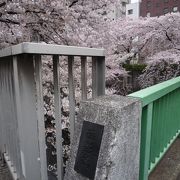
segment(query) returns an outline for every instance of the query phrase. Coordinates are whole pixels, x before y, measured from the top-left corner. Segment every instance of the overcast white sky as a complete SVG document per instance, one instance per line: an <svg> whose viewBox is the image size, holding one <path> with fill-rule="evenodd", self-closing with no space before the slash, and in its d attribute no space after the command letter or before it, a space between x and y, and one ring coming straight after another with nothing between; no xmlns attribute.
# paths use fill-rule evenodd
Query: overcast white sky
<svg viewBox="0 0 180 180"><path fill-rule="evenodd" d="M131 3L139 2L139 0L131 0Z"/></svg>

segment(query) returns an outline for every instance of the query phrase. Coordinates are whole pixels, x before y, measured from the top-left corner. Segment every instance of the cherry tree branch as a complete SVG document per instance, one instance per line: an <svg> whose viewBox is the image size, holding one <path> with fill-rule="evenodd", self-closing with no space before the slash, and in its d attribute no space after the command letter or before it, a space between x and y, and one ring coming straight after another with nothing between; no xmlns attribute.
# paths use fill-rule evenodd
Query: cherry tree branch
<svg viewBox="0 0 180 180"><path fill-rule="evenodd" d="M69 8L70 8L78 2L78 0L74 0L69 6Z"/></svg>
<svg viewBox="0 0 180 180"><path fill-rule="evenodd" d="M20 22L14 20L8 19L6 19L0 18L0 22L12 24L15 24L20 25Z"/></svg>
<svg viewBox="0 0 180 180"><path fill-rule="evenodd" d="M0 2L0 7L2 7L6 5L6 2L2 2L1 4Z"/></svg>

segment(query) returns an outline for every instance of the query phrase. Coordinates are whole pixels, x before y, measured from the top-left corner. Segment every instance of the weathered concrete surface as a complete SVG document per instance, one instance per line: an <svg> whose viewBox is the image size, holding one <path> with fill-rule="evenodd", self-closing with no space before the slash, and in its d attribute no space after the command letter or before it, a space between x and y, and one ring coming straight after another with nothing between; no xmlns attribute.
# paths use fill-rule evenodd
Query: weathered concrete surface
<svg viewBox="0 0 180 180"><path fill-rule="evenodd" d="M139 165L140 137L140 125L141 103L136 98L118 96L103 96L98 98L94 100L90 100L82 102L77 120L75 126L75 134L72 146L71 155L66 171L65 180L88 180L88 178L82 176L74 171L74 167L77 150L78 148L81 131L83 120L99 124L104 125L104 131L100 151L99 157L96 170L95 180L138 180Z"/></svg>

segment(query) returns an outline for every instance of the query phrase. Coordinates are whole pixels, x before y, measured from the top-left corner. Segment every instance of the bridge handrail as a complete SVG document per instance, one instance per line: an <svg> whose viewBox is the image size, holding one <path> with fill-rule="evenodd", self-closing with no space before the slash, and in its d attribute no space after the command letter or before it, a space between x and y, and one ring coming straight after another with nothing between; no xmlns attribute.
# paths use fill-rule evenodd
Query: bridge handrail
<svg viewBox="0 0 180 180"><path fill-rule="evenodd" d="M179 109L180 103L180 77L177 77L158 84L144 89L128 95L132 97L140 98L142 105L141 131L141 141L140 164L140 180L147 180L149 175L170 147L171 145L176 139L180 133L180 113Z"/></svg>
<svg viewBox="0 0 180 180"><path fill-rule="evenodd" d="M44 55L51 56L53 70L54 100L54 114L55 118L57 161L57 174L58 180L62 180L63 176L62 137L61 111L62 107L61 97L60 70L60 56L67 56L67 67L69 96L69 113L70 139L71 143L74 134L75 114L76 103L75 94L75 79L74 75L75 65L75 61L80 61L79 63L81 71L80 78L81 97L82 101L88 98L89 87L88 78L92 79L91 85L92 98L105 94L105 53L104 49L71 46L57 45L41 43L35 43L25 42L20 44L5 48L0 50L0 153L3 153L5 158L10 165L10 170L13 176L22 179L41 179L46 180L48 179L47 172L45 132L44 119L44 107L42 73L42 63ZM91 77L86 77L89 75L88 67L91 72Z"/></svg>
<svg viewBox="0 0 180 180"><path fill-rule="evenodd" d="M141 90L130 94L128 96L141 98L143 107L158 99L167 94L171 92L179 87L180 87L180 77L177 77L166 81L152 86Z"/></svg>
<svg viewBox="0 0 180 180"><path fill-rule="evenodd" d="M42 43L38 43L25 42L9 47L5 48L1 50L0 51L0 57L4 57L9 56L23 54L31 54L50 55L58 55L71 56L69 55L76 56L91 56L89 57L96 56L105 56L105 50L103 49L92 48L84 47L70 46L60 45L48 44Z"/></svg>

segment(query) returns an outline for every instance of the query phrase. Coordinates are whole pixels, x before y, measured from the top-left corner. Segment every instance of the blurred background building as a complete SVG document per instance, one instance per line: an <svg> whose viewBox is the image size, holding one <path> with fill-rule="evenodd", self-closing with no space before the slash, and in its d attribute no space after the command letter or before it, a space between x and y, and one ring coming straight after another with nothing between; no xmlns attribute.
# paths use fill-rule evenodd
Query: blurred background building
<svg viewBox="0 0 180 180"><path fill-rule="evenodd" d="M180 10L180 0L131 0L126 6L126 16L128 17L137 18L141 16L142 17L150 16L151 17L159 16L164 15L168 13L177 12Z"/></svg>

